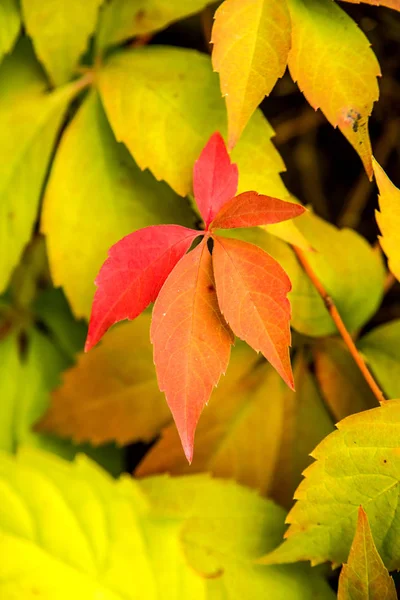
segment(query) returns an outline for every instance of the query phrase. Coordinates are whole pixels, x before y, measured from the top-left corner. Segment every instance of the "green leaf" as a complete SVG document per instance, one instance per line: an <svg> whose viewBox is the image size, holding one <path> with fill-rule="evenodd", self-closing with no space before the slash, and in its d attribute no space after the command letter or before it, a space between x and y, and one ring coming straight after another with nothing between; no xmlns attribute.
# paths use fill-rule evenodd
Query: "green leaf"
<svg viewBox="0 0 400 600"><path fill-rule="evenodd" d="M214 0L170 0L166 2L162 0L112 0L103 6L100 15L97 38L98 47L102 49L109 45L116 44L134 36L146 34L160 30L172 23L200 11Z"/></svg>
<svg viewBox="0 0 400 600"><path fill-rule="evenodd" d="M87 97L65 132L54 161L45 195L42 217L42 230L46 235L51 272L56 285L62 285L75 315L89 317L92 300L95 289L94 281L111 245L132 231L150 225L160 223L176 223L192 225L195 218L185 200L179 198L164 184L157 183L149 173L142 173L122 146L117 144L109 127L97 94L93 91Z"/></svg>
<svg viewBox="0 0 400 600"><path fill-rule="evenodd" d="M375 407L378 403L376 399L347 348L341 339L330 338L319 342L314 346L315 368L316 376L325 399L336 422L352 414Z"/></svg>
<svg viewBox="0 0 400 600"><path fill-rule="evenodd" d="M218 481L205 476L172 479L166 478L152 478L140 483L127 477L114 481L83 455L73 464L39 451L25 450L14 458L3 454L0 458L0 485L2 492L2 509L0 517L0 552L6 559L0 563L0 591L2 599L25 598L35 595L60 600L69 600L72 596L84 600L140 600L177 600L183 598L198 600L238 600L244 597L254 600L271 595L276 600L333 599L333 594L322 577L303 565L288 567L262 567L251 564L254 556L274 547L283 533L283 509L232 483ZM222 567L213 581L203 577L214 566Z"/></svg>
<svg viewBox="0 0 400 600"><path fill-rule="evenodd" d="M0 68L0 87L2 91L0 98L0 217L3 227L0 243L0 291L4 290L7 284L12 270L18 262L24 247L30 238L37 215L38 205L52 150L68 104L79 89L72 84L51 93L46 92L46 81L25 40L17 45L12 55L5 58Z"/></svg>
<svg viewBox="0 0 400 600"><path fill-rule="evenodd" d="M368 363L385 392L389 398L395 398L400 397L400 372L399 368L400 360L400 319L397 319L376 328L360 339L357 345L359 349L365 357Z"/></svg>
<svg viewBox="0 0 400 600"><path fill-rule="evenodd" d="M211 134L218 130L225 135L227 130L225 106L219 90L218 77L212 70L210 58L193 50L155 46L120 53L113 56L100 72L98 78L100 91L110 123L118 140L124 142L140 167L150 169L157 179L163 179L180 195L184 196L192 192L192 175L193 165ZM241 140L232 153L232 158L239 166L239 193L254 188L260 193L281 197L289 197L278 172L284 170L283 161L270 140L274 131L258 110L253 116Z"/></svg>
<svg viewBox="0 0 400 600"><path fill-rule="evenodd" d="M350 416L337 424L338 430L328 436L311 454L316 461L304 472L305 477L295 494L297 502L286 519L290 526L286 534L286 541L277 549L262 559L263 564L276 564L307 560L314 564L329 560L337 564L347 561L357 518L358 507L362 505L368 514L372 532L378 550L388 570L400 569L400 554L398 540L400 521L399 505L400 471L399 439L400 433L400 399L386 402L379 407Z"/></svg>
<svg viewBox="0 0 400 600"><path fill-rule="evenodd" d="M370 528L367 515L360 505L358 513L357 527L351 548L347 564L343 566L339 579L338 600L397 600L396 588L393 580L390 576L381 559L375 545Z"/></svg>
<svg viewBox="0 0 400 600"><path fill-rule="evenodd" d="M291 74L313 108L320 108L332 125L338 127L360 156L369 177L373 175L371 146L368 131L368 121L374 103L379 97L377 78L380 74L379 64L365 35L353 20L332 0L288 0L292 21L292 43L288 63Z"/></svg>
<svg viewBox="0 0 400 600"><path fill-rule="evenodd" d="M98 9L103 0L86 0L82 2L67 0L21 0L25 26L29 35L32 39L36 54L45 67L53 82L57 85L65 83L69 80L81 56L86 51L88 40L96 27Z"/></svg>
<svg viewBox="0 0 400 600"><path fill-rule="evenodd" d="M2 60L3 56L11 50L17 38L21 25L20 13L19 11L18 0L2 0L0 7L0 61Z"/></svg>

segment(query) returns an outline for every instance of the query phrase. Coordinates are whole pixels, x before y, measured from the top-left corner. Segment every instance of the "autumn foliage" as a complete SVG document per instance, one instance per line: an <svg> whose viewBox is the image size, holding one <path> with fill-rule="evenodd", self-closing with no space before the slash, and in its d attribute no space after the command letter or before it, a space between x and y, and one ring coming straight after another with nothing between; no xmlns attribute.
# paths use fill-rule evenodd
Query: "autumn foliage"
<svg viewBox="0 0 400 600"><path fill-rule="evenodd" d="M0 0L0 600L265 600L395 600L399 588L400 550L400 229L399 146L400 0Z"/></svg>

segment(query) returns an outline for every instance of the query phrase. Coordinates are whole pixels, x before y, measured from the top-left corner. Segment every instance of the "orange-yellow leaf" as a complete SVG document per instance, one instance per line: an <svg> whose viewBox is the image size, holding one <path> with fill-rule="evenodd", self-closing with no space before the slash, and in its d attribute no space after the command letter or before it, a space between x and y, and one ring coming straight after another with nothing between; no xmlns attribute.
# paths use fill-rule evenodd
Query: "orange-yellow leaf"
<svg viewBox="0 0 400 600"><path fill-rule="evenodd" d="M381 232L380 243L388 259L388 264L390 269L399 281L400 279L400 191L390 180L383 169L374 158L373 163L374 173L379 190L379 204L380 212L376 211L376 219Z"/></svg>
<svg viewBox="0 0 400 600"><path fill-rule="evenodd" d="M338 600L397 600L396 588L393 579L389 574L376 548L370 527L367 515L364 509L359 506L357 527L347 562L343 567L339 579Z"/></svg>
<svg viewBox="0 0 400 600"><path fill-rule="evenodd" d="M332 125L337 126L359 154L368 176L372 178L372 156L368 128L368 119L372 111L373 103L378 99L379 93L376 77L380 75L379 65L368 40L356 23L332 0L288 0L292 21L292 46L290 51L288 64L292 77L296 81L310 104L316 109L320 108Z"/></svg>
<svg viewBox="0 0 400 600"><path fill-rule="evenodd" d="M265 96L270 93L277 80L285 71L290 44L290 19L286 3L282 0L225 0L216 12L212 36L213 49L212 58L214 70L219 72L222 95L226 98L229 126L229 137L228 144L231 149L238 140L252 114Z"/></svg>
<svg viewBox="0 0 400 600"><path fill-rule="evenodd" d="M291 339L289 322L291 312L287 294L291 288L290 280L280 265L270 256L259 247L239 240L214 236L213 261L218 300L222 313L236 335L247 342L254 349L261 352L274 367L289 386L293 388L293 377L290 364L289 348Z"/></svg>
<svg viewBox="0 0 400 600"><path fill-rule="evenodd" d="M49 410L39 425L40 430L71 438L78 443L86 441L96 444L112 441L123 444L139 440L152 440L169 421L170 415L164 398L158 388L152 357L152 349L148 335L150 316L144 313L134 321L118 325L106 334L102 343L89 353L79 355L77 364L64 374L62 385L52 394L52 402Z"/></svg>
<svg viewBox="0 0 400 600"><path fill-rule="evenodd" d="M178 430L187 459L192 461L195 429L201 413L221 375L225 372L228 364L233 337L219 310L215 288L211 257L206 241L202 241L195 249L180 260L165 282L154 305L151 329L151 337L154 347L154 358L160 390L164 391Z"/></svg>
<svg viewBox="0 0 400 600"><path fill-rule="evenodd" d="M376 6L383 6L394 9L395 10L399 10L400 12L400 0L341 0L347 2L359 4L364 3Z"/></svg>

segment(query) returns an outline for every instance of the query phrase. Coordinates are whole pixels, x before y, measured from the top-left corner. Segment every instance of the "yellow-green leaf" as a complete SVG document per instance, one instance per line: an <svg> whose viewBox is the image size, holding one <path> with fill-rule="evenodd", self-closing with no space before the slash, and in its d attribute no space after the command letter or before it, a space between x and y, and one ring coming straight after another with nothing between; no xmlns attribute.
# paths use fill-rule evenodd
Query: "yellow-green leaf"
<svg viewBox="0 0 400 600"><path fill-rule="evenodd" d="M282 76L286 68L291 39L291 24L287 4L281 0L225 0L216 12L212 35L213 50L212 59L214 70L220 74L221 92L226 101L228 116L228 147L233 148L240 137L251 116L264 97L270 93L278 78Z"/></svg>
<svg viewBox="0 0 400 600"><path fill-rule="evenodd" d="M21 24L20 13L18 4L18 0L3 0L0 4L0 61L2 60L3 56L11 50L15 42L19 32Z"/></svg>
<svg viewBox="0 0 400 600"><path fill-rule="evenodd" d="M176 21L198 12L213 1L211 0L112 0L104 4L100 14L97 38L97 44L101 49L109 45L116 44L134 36L147 34L161 29Z"/></svg>
<svg viewBox="0 0 400 600"><path fill-rule="evenodd" d="M24 41L18 44L13 53L5 58L0 68L0 87L2 91L0 97L0 218L4 228L0 237L0 292L6 287L12 270L18 262L25 245L30 239L36 218L42 187L55 141L68 104L78 90L74 83L51 93L46 92L46 80L32 53L29 45Z"/></svg>
<svg viewBox="0 0 400 600"><path fill-rule="evenodd" d="M390 398L400 398L400 318L375 328L360 339L357 345L359 349L365 357L376 378L386 394Z"/></svg>
<svg viewBox="0 0 400 600"><path fill-rule="evenodd" d="M204 476L181 478L152 478L139 483L128 477L114 480L83 455L72 464L43 452L25 450L14 457L0 454L0 485L2 497L2 508L0 518L0 593L2 600L25 599L36 596L60 600L98 600L180 600L185 597L194 600L243 600L258 600L266 595L278 600L332 600L334 595L320 575L303 565L280 568L255 566L251 563L256 555L271 549L279 542L283 529L284 512L274 504L231 482L223 482ZM220 567L215 579L208 579L203 576L215 564Z"/></svg>
<svg viewBox="0 0 400 600"><path fill-rule="evenodd" d="M47 236L47 245L51 270L56 285L62 285L76 315L89 317L92 299L95 290L94 281L111 245L132 231L150 225L160 223L176 223L192 225L194 218L186 201L178 197L164 184L157 183L150 173L142 173L122 146L117 144L108 124L97 94L94 90L87 97L65 132L56 155L45 194L42 221L42 230Z"/></svg>
<svg viewBox="0 0 400 600"><path fill-rule="evenodd" d="M368 40L353 20L332 0L288 0L292 21L292 45L289 55L289 68L292 76L313 108L320 108L332 126L337 126L359 154L368 175L372 179L372 156L368 128L368 121L373 105L379 95L377 77L380 73L379 65Z"/></svg>
<svg viewBox="0 0 400 600"><path fill-rule="evenodd" d="M150 315L144 313L131 323L124 323L108 332L101 344L88 354L82 354L78 357L77 364L63 375L63 384L52 394L52 404L40 424L40 430L71 438L77 443L88 441L95 445L109 441L115 441L120 445L139 440L149 441L158 434L163 426L171 420L170 412L164 396L158 389L149 337Z"/></svg>
<svg viewBox="0 0 400 600"><path fill-rule="evenodd" d="M379 190L379 206L380 210L376 212L376 219L381 232L380 243L388 259L389 268L398 280L400 280L400 191L390 180L380 165L373 159L374 173Z"/></svg>
<svg viewBox="0 0 400 600"><path fill-rule="evenodd" d="M379 407L350 416L337 424L338 430L328 436L312 453L315 462L303 472L305 477L294 495L297 501L286 519L290 525L284 543L261 561L267 564L277 564L308 560L314 565L327 560L337 564L347 561L357 518L358 507L362 505L368 514L372 532L378 550L388 570L400 569L400 550L398 542L398 533L400 525L400 515L398 509L400 493L400 399L386 402Z"/></svg>
<svg viewBox="0 0 400 600"><path fill-rule="evenodd" d="M358 517L357 526L347 563L343 567L339 579L338 600L397 600L396 588L393 580L390 576L382 561L377 550L373 538L366 513L360 505L358 512Z"/></svg>
<svg viewBox="0 0 400 600"><path fill-rule="evenodd" d="M314 346L315 370L317 379L324 397L335 420L338 421L354 413L373 408L378 404L376 399L347 348L341 339L330 338L319 342Z"/></svg>
<svg viewBox="0 0 400 600"><path fill-rule="evenodd" d="M87 48L88 39L95 29L98 10L103 0L57 0L22 0L22 6L24 21L27 31L33 42L37 56L42 62L54 83L58 85L65 83L69 80L81 56Z"/></svg>

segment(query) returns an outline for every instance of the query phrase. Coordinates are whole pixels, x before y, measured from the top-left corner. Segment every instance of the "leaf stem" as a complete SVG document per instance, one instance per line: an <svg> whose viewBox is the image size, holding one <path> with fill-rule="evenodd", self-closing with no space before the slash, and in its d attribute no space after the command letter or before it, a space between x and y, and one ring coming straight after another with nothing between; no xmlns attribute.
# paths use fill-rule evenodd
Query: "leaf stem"
<svg viewBox="0 0 400 600"><path fill-rule="evenodd" d="M380 404L386 401L381 390L368 369L364 360L358 350L339 313L332 298L325 289L323 285L316 275L308 261L305 253L299 247L291 246L304 270L320 295L338 330L348 348L349 351L374 395Z"/></svg>

